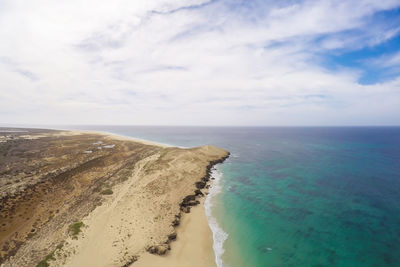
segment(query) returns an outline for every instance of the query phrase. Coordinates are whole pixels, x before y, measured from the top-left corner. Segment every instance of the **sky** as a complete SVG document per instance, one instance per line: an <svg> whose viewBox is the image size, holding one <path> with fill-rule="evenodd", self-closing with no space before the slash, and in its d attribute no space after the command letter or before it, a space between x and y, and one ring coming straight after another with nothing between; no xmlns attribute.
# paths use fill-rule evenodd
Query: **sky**
<svg viewBox="0 0 400 267"><path fill-rule="evenodd" d="M400 0L319 0L308 1L284 0L280 1L234 0L113 0L57 0L0 0L0 124L40 124L165 125L259 126L340 125L400 125Z"/></svg>

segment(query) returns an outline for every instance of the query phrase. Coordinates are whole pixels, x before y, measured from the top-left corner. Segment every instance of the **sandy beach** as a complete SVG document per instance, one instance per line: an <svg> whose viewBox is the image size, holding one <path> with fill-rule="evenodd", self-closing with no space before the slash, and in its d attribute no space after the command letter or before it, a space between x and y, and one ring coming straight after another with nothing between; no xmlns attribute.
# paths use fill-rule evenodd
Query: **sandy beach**
<svg viewBox="0 0 400 267"><path fill-rule="evenodd" d="M215 259L215 254L212 247L213 244L212 233L209 227L204 208L204 199L199 206L192 208L191 213L183 216L180 227L177 228L178 237L176 242L171 243L171 251L166 255L162 257L150 254L145 254L133 265L138 267L161 266L169 267L180 266L193 266L195 267L216 266Z"/></svg>
<svg viewBox="0 0 400 267"><path fill-rule="evenodd" d="M104 266L195 266L215 266L215 257L212 247L212 234L205 214L204 199L210 179L210 170L213 165L222 161L230 154L226 151L212 146L183 149L111 135L89 132L74 132L56 131L14 136L14 146L18 147L35 144L42 146L49 145L33 157L37 160L32 168L40 168L28 179L21 174L19 180L30 181L26 187L15 187L13 191L2 190L6 197L2 199L3 212L0 218L4 224L14 226L0 236L0 240L5 246L12 247L9 253L3 250L1 266L34 266L39 263L43 266ZM37 199L33 212L24 220L15 220L26 213L26 207L32 198ZM25 173L25 165L8 166L11 174L11 168L16 169L18 173ZM59 154L72 153L80 156L66 161ZM49 171L51 175L42 169L38 157L48 160L45 170ZM52 168L64 170L57 173ZM20 229L27 229L25 233Z"/></svg>

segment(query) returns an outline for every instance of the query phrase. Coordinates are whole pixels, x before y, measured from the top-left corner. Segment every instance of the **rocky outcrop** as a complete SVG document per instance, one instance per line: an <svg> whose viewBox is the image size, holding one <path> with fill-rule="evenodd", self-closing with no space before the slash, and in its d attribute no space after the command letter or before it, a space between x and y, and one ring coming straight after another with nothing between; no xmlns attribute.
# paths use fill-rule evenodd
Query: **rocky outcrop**
<svg viewBox="0 0 400 267"><path fill-rule="evenodd" d="M210 181L212 169L214 165L224 162L229 156L231 154L228 152L226 156L221 158L217 160L211 161L207 167L206 168L206 175L199 181L195 182L195 186L196 188L193 195L189 195L184 198L180 204L180 210L186 213L190 213L190 207L193 206L200 204L200 201L196 200L196 197L200 197L204 196L203 192L200 189L206 188L207 189L211 186L207 183ZM173 224L174 226L174 220Z"/></svg>
<svg viewBox="0 0 400 267"><path fill-rule="evenodd" d="M188 206L186 207L181 207L181 211L183 211L185 213L190 213L190 208L192 207Z"/></svg>
<svg viewBox="0 0 400 267"><path fill-rule="evenodd" d="M206 183L206 181L199 181L195 183L196 188L201 189L203 189L205 187Z"/></svg>
<svg viewBox="0 0 400 267"><path fill-rule="evenodd" d="M175 219L173 221L171 225L174 227L178 226L180 223L180 219L181 215L179 214L177 215L175 215Z"/></svg>
<svg viewBox="0 0 400 267"><path fill-rule="evenodd" d="M187 195L180 204L181 210L185 212L186 209L185 208L197 205L201 203L197 200L196 199L196 195Z"/></svg>
<svg viewBox="0 0 400 267"><path fill-rule="evenodd" d="M166 254L169 249L170 251L170 245L168 244L164 244L160 245L148 246L147 251L152 254L155 254L162 255Z"/></svg>
<svg viewBox="0 0 400 267"><path fill-rule="evenodd" d="M197 189L193 192L196 194L186 196L182 201L180 205L182 211L184 211L183 207L184 208L197 205L200 203L198 200L194 200L199 196L204 196L203 192L199 189L207 188L208 190L209 186L207 183L208 182L212 179L211 176L212 169L214 165L224 162L229 156L231 154L228 152L227 156L223 157L220 159L213 161L212 160L206 168L206 175L199 181L195 182L195 186Z"/></svg>
<svg viewBox="0 0 400 267"><path fill-rule="evenodd" d="M196 189L195 191L195 195L198 196L204 196L203 192L199 189Z"/></svg>
<svg viewBox="0 0 400 267"><path fill-rule="evenodd" d="M175 231L173 232L172 233L168 235L168 240L171 241L176 240L177 236L177 234Z"/></svg>
<svg viewBox="0 0 400 267"><path fill-rule="evenodd" d="M223 162L229 157L230 153L228 151L227 156L220 159L210 162L206 169L206 175L199 181L195 182L195 187L194 194L188 195L184 197L182 201L179 205L180 205L180 211L185 213L189 213L191 207L200 204L200 202L197 198L203 197L205 195L201 189L206 188L208 189L210 185L208 183L211 179L211 174L213 166L219 163ZM166 254L170 247L169 243L177 239L177 234L175 231L167 236L167 239L164 244L158 245L153 245L148 247L147 250L149 253L154 254L162 255ZM171 224L174 228L180 225L181 212L174 216L175 217Z"/></svg>

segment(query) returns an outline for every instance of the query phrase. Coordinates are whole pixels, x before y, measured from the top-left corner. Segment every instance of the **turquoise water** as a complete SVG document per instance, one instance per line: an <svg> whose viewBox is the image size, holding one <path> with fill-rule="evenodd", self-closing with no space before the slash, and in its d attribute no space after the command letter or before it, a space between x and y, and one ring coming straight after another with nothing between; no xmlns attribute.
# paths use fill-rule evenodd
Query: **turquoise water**
<svg viewBox="0 0 400 267"><path fill-rule="evenodd" d="M224 244L225 252L222 257L225 266L400 266L400 128L391 127L381 128L360 127L326 128L220 128L186 127L116 127L98 126L78 128L101 130L181 146L193 146L207 144L212 144L228 149L233 155L218 169L223 173L220 181L221 191L214 199L213 213L222 229L229 235Z"/></svg>

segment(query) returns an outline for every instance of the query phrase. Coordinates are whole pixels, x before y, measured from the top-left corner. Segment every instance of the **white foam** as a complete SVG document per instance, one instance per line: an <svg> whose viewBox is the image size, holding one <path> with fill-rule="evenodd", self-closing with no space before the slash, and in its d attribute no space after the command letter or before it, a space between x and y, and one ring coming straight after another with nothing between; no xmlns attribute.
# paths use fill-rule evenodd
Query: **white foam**
<svg viewBox="0 0 400 267"><path fill-rule="evenodd" d="M211 173L211 177L215 178L207 196L205 202L205 209L208 220L208 223L212 231L213 235L213 247L215 254L215 259L217 267L222 267L223 265L222 256L224 252L224 248L223 248L225 240L228 238L228 234L220 227L216 219L212 215L212 199L221 191L220 182L222 175L221 171L218 170L218 168L214 168Z"/></svg>

